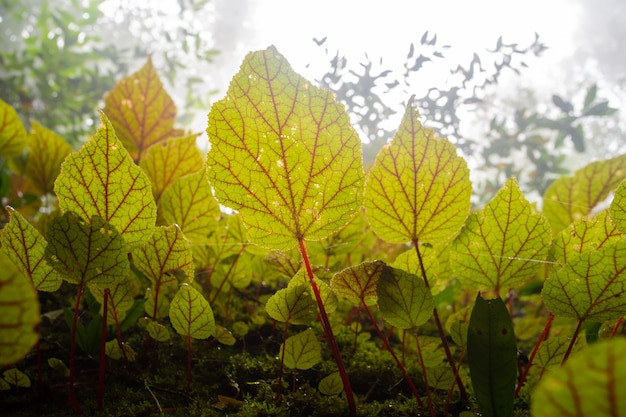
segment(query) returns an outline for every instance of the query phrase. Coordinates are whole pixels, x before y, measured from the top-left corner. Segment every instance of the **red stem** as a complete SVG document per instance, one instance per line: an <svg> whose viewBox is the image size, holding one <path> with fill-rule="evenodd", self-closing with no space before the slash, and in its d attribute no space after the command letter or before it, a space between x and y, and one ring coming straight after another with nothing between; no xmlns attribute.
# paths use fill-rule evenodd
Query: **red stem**
<svg viewBox="0 0 626 417"><path fill-rule="evenodd" d="M84 283L79 285L75 304L73 322L71 334L70 349L70 369L69 382L70 398L75 410L78 414L83 414L82 410L77 400L74 389L75 367L76 336L78 315L81 300L84 288Z"/></svg>
<svg viewBox="0 0 626 417"><path fill-rule="evenodd" d="M561 363L561 366L565 364L571 352L576 341L582 325L583 324L583 320L579 320L574 332L572 339L569 345Z"/></svg>
<svg viewBox="0 0 626 417"><path fill-rule="evenodd" d="M299 248L318 306L320 312L319 316L327 341L329 344L339 371L342 381L351 417L357 417L356 405L350 382L345 368L337 342L332 331L329 319L322 300L320 292L315 279L307 252L304 240L299 240Z"/></svg>
<svg viewBox="0 0 626 417"><path fill-rule="evenodd" d="M188 351L187 364L187 393L191 392L190 391L191 381L191 366L192 362L191 357L192 359L191 346L191 342L192 338L189 334L187 337L187 347Z"/></svg>
<svg viewBox="0 0 626 417"><path fill-rule="evenodd" d="M100 350L99 367L99 376L97 398L98 406L98 410L103 410L103 391L105 372L105 361L106 339L107 322L108 308L108 302L110 291L107 287L104 292L103 309L102 321L101 340Z"/></svg>
<svg viewBox="0 0 626 417"><path fill-rule="evenodd" d="M532 365L534 359L542 342L544 341L547 336L554 318L555 317L551 312L548 319L548 320L537 342L534 347L530 357L516 388L514 395L514 399L517 397L527 377L529 371Z"/></svg>
<svg viewBox="0 0 626 417"><path fill-rule="evenodd" d="M242 245L236 257L231 264L227 272L224 277L219 286L216 290L214 294L209 303L212 305L214 304L216 299L221 291L224 285L231 273L245 248L245 247L246 246Z"/></svg>
<svg viewBox="0 0 626 417"><path fill-rule="evenodd" d="M433 310L433 315L444 350L449 364L453 371L457 385L458 385L461 397L465 405L469 405L469 399L466 391L459 374L457 371L454 359L451 353L443 327L438 312L436 305ZM420 251L417 239L413 239L412 243L416 251L422 275L422 276L427 287L430 291L430 286L427 277L426 272Z"/></svg>
<svg viewBox="0 0 626 417"><path fill-rule="evenodd" d="M126 362L128 363L128 358L122 342L121 328L119 322L116 309L114 308L113 307L112 312L115 324L117 335L117 339L118 345L121 351L125 361ZM112 296L109 291L109 298L110 298L112 303L113 303Z"/></svg>
<svg viewBox="0 0 626 417"><path fill-rule="evenodd" d="M431 396L431 393L429 388L426 368L420 346L417 332L416 330L414 335L420 363L422 370L423 376L423 380L425 385L428 401L430 411L432 417L436 417L436 413Z"/></svg>
<svg viewBox="0 0 626 417"><path fill-rule="evenodd" d="M615 325L613 329L610 337L612 338L616 336L618 331L622 324L624 320L624 316L623 316L619 318Z"/></svg>

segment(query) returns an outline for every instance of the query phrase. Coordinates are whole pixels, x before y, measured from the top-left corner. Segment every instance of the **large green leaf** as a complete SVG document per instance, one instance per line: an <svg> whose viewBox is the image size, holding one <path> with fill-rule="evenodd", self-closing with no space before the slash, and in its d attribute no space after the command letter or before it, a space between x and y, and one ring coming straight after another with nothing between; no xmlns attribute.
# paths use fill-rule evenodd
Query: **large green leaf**
<svg viewBox="0 0 626 417"><path fill-rule="evenodd" d="M111 124L105 116L101 115L102 125L97 132L79 151L67 157L61 167L61 172L57 178L54 189L59 201L59 207L64 211L72 211L89 220L93 215L97 215L115 227L124 237L127 244L136 245L149 237L156 222L156 208L149 180L143 172L132 160L127 152L117 138Z"/></svg>
<svg viewBox="0 0 626 417"><path fill-rule="evenodd" d="M293 369L299 369L304 370L309 369L321 361L321 348L316 336L312 329L308 329L304 331L288 338L281 345L281 352L284 351L284 363L286 367Z"/></svg>
<svg viewBox="0 0 626 417"><path fill-rule="evenodd" d="M520 190L515 179L509 179L497 194L481 211L470 215L465 226L453 243L451 257L453 270L463 282L478 290L488 290L495 289L496 293L518 287L534 275L548 254L552 234L548 222L543 215L535 212Z"/></svg>
<svg viewBox="0 0 626 417"><path fill-rule="evenodd" d="M45 249L45 256L47 260L63 277L66 281L76 284L85 284L89 282L104 286L112 286L118 281L125 277L130 267L128 259L127 249L124 240L114 227L103 219L94 215L89 224L72 212L67 212L51 221L48 233L48 244Z"/></svg>
<svg viewBox="0 0 626 417"><path fill-rule="evenodd" d="M609 209L611 217L618 228L622 233L626 234L626 181L623 181L618 188L615 193L614 198Z"/></svg>
<svg viewBox="0 0 626 417"><path fill-rule="evenodd" d="M39 124L35 121L31 121L31 130L28 141L29 153L25 171L39 191L43 194L52 193L55 180L59 173L62 162L72 151L70 145L62 138Z"/></svg>
<svg viewBox="0 0 626 417"><path fill-rule="evenodd" d="M517 346L511 318L507 308L502 299L485 300L478 294L470 319L467 338L467 351L472 384L481 414L487 417L508 417L512 416L515 386L517 380Z"/></svg>
<svg viewBox="0 0 626 417"><path fill-rule="evenodd" d="M470 206L471 186L468 167L462 157L457 156L455 147L447 140L437 138L432 130L423 126L418 120L419 116L416 106L411 102L407 108L399 129L392 142L381 149L368 176L365 194L365 206L368 219L375 233L386 241L400 243L410 241L416 241L437 244L458 233L468 215Z"/></svg>
<svg viewBox="0 0 626 417"><path fill-rule="evenodd" d="M534 417L585 417L589 416L600 417L626 417L626 355L626 341L622 337L595 343L587 350L571 357L563 367L553 369L546 373L533 392L531 399L531 412Z"/></svg>
<svg viewBox="0 0 626 417"><path fill-rule="evenodd" d="M60 286L62 282L62 278L60 274L45 261L45 250L47 243L44 238L35 227L30 224L21 214L12 208L7 206L6 209L9 214L10 221L2 230L0 237L0 241L3 252L20 268L23 273L29 276L35 288L41 291L47 291L52 292L57 290Z"/></svg>
<svg viewBox="0 0 626 417"><path fill-rule="evenodd" d="M119 81L112 91L105 98L105 106L104 111L111 121L121 141L137 162L141 160L145 151L151 146L177 135L174 129L176 110L174 102L164 89L161 81L153 66L151 58L148 58L146 64L137 72Z"/></svg>
<svg viewBox="0 0 626 417"><path fill-rule="evenodd" d="M0 100L0 156L4 157L18 154L22 152L26 145L27 137L27 133L15 109L1 99Z"/></svg>
<svg viewBox="0 0 626 417"><path fill-rule="evenodd" d="M626 177L626 154L611 159L594 162L576 171L572 177L562 177L553 182L544 193L543 211L550 222L555 234L563 229L576 220L591 213L592 209L609 196L610 192L614 190Z"/></svg>
<svg viewBox="0 0 626 417"><path fill-rule="evenodd" d="M36 328L40 320L39 305L36 291L27 276L21 273L18 269L4 254L0 252L0 267L2 271L0 275L0 366L12 364L26 355L35 344L38 339Z"/></svg>
<svg viewBox="0 0 626 417"><path fill-rule="evenodd" d="M293 71L287 61L273 46L265 50L248 54L240 69L231 82L226 97L212 105L207 131L212 146L208 155L208 174L219 202L239 212L248 228L248 238L254 243L270 248L287 250L296 245L299 240L318 240L326 237L347 224L361 205L363 181L361 143L343 107L335 101L331 92L314 86Z"/></svg>
<svg viewBox="0 0 626 417"><path fill-rule="evenodd" d="M598 322L614 319L626 314L626 241L623 240L617 243L605 246L597 251L587 252L573 259L555 275L551 275L545 282L542 292L542 297L547 308L557 316L571 317L580 320L592 320Z"/></svg>
<svg viewBox="0 0 626 417"><path fill-rule="evenodd" d="M169 316L173 327L179 334L197 339L205 339L215 334L215 322L213 313L209 304L201 293L188 284L182 284L170 305Z"/></svg>

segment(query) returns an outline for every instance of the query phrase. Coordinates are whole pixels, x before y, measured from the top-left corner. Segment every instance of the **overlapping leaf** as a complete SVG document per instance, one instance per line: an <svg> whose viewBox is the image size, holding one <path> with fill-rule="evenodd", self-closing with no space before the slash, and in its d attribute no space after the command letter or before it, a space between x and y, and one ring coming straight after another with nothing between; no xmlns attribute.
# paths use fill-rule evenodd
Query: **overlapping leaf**
<svg viewBox="0 0 626 417"><path fill-rule="evenodd" d="M215 334L215 322L213 313L209 304L204 298L201 293L188 284L182 284L170 305L169 316L173 327L179 334L197 339L205 339Z"/></svg>
<svg viewBox="0 0 626 417"><path fill-rule="evenodd" d="M111 324L116 322L121 322L129 309L133 306L138 290L136 286L129 278L122 280L111 286L109 285L104 287L93 283L88 284L90 290L95 299L100 303L100 314L103 315L103 310L105 290L109 288L110 298L108 301L107 316L107 322Z"/></svg>
<svg viewBox="0 0 626 417"><path fill-rule="evenodd" d="M134 164L128 153L117 138L111 124L105 116L101 115L102 125L94 136L78 152L68 156L62 165L60 173L56 180L54 190L59 200L59 207L64 211L72 211L89 220L93 215L97 215L112 225L123 235L128 245L137 245L150 236L156 220L156 208L149 180L140 168Z"/></svg>
<svg viewBox="0 0 626 417"><path fill-rule="evenodd" d="M27 139L27 133L15 109L1 99L0 100L0 156L6 157L18 154L22 152L26 145Z"/></svg>
<svg viewBox="0 0 626 417"><path fill-rule="evenodd" d="M381 274L386 263L380 261L370 261L349 267L335 274L331 280L330 288L338 295L347 298L355 300L360 303L369 303L378 299L377 290L377 285Z"/></svg>
<svg viewBox="0 0 626 417"><path fill-rule="evenodd" d="M626 417L626 357L624 353L626 349L626 339L615 338L594 344L587 350L571 357L565 365L547 372L536 387L531 397L531 411L533 416L541 417L586 416L609 417Z"/></svg>
<svg viewBox="0 0 626 417"><path fill-rule="evenodd" d="M535 212L523 195L514 179L509 179L498 193L480 212L470 215L465 226L452 245L452 268L463 282L479 290L487 290L494 289L498 292L519 286L535 274L541 263L547 257L552 233L549 225L544 216Z"/></svg>
<svg viewBox="0 0 626 417"><path fill-rule="evenodd" d="M626 154L611 159L594 162L575 172L572 177L562 177L553 182L548 188L544 195L543 212L549 220L555 234L560 231L579 218L589 215L592 209L606 198L626 177Z"/></svg>
<svg viewBox="0 0 626 417"><path fill-rule="evenodd" d="M626 314L626 240L611 245L605 246L600 250L584 253L572 260L556 274L551 276L545 281L542 293L542 297L547 308L557 316L571 317L580 320L590 320L598 322L614 319Z"/></svg>
<svg viewBox="0 0 626 417"><path fill-rule="evenodd" d="M543 369L552 366L556 366L560 365L565 354L571 342L571 337L554 337L543 341L538 350L533 365L539 369ZM578 337L571 353L573 354L579 351L585 347L585 338Z"/></svg>
<svg viewBox="0 0 626 417"><path fill-rule="evenodd" d="M121 141L137 162L141 160L145 151L152 145L166 140L177 135L174 126L176 114L176 108L174 102L164 89L161 81L153 66L152 62L149 57L146 64L137 72L119 81L112 91L105 98L105 106L104 111L111 121Z"/></svg>
<svg viewBox="0 0 626 417"><path fill-rule="evenodd" d="M130 267L126 247L124 240L114 227L103 219L95 215L91 218L91 222L87 223L73 212L67 212L51 221L48 233L48 244L45 249L45 258L63 277L67 281L74 284L85 284L89 282L104 286L112 286L117 282L125 277Z"/></svg>
<svg viewBox="0 0 626 417"><path fill-rule="evenodd" d="M268 299L266 306L266 310L269 316L275 320L292 324L309 324L317 318L318 310L317 305L311 294L310 285L304 284L295 286L289 287L278 291Z"/></svg>
<svg viewBox="0 0 626 417"><path fill-rule="evenodd" d="M310 328L286 339L284 343L284 364L287 368L304 370L309 369L321 361L321 348L314 331ZM281 351L283 351L283 346L281 343Z"/></svg>
<svg viewBox="0 0 626 417"><path fill-rule="evenodd" d="M330 314L336 310L338 303L337 296L328 284L314 275L314 279L319 291L322 302L327 313ZM311 287L311 282L304 268L301 268L292 278L288 283L288 287L295 287L303 284ZM311 288L310 295L315 302L316 298L312 289Z"/></svg>
<svg viewBox="0 0 626 417"><path fill-rule="evenodd" d="M59 174L61 165L63 161L72 151L70 145L62 138L39 124L35 121L31 121L31 131L28 140L29 153L26 168L26 173L40 192L43 194L52 193L55 180Z"/></svg>
<svg viewBox="0 0 626 417"><path fill-rule="evenodd" d="M611 204L610 209L610 214L613 221L622 233L626 234L626 181L623 181L618 188L615 193L614 198Z"/></svg>
<svg viewBox="0 0 626 417"><path fill-rule="evenodd" d="M334 100L331 92L313 86L293 71L285 59L273 46L266 50L250 53L231 82L226 97L213 105L209 117L208 133L211 145L208 157L208 175L220 203L237 210L248 227L248 237L252 242L270 248L287 250L303 239L318 240L326 237L346 225L361 205L363 180L361 143L343 107Z"/></svg>
<svg viewBox="0 0 626 417"><path fill-rule="evenodd" d="M57 290L60 286L62 282L62 277L45 260L45 250L47 243L44 238L35 227L30 224L21 214L12 208L7 206L6 208L9 214L10 221L2 230L0 237L0 241L3 251L23 273L29 276L35 288L41 291L47 291L52 292Z"/></svg>
<svg viewBox="0 0 626 417"><path fill-rule="evenodd" d="M159 201L164 191L177 179L186 175L189 175L202 169L204 164L203 158L196 144L197 135L193 134L182 137L169 139L149 148L141 160L140 165L150 178L155 199Z"/></svg>
<svg viewBox="0 0 626 417"><path fill-rule="evenodd" d="M178 179L163 193L160 203L163 218L167 224L177 224L192 243L209 243L209 234L216 233L217 225L220 214L220 208L213 196L204 169L196 173Z"/></svg>
<svg viewBox="0 0 626 417"><path fill-rule="evenodd" d="M385 320L394 326L403 329L409 329L423 324L432 316L435 305L433 297L425 283L424 280L415 275L399 269L386 266L383 269L377 285L378 303L381 312Z"/></svg>
<svg viewBox="0 0 626 417"><path fill-rule="evenodd" d="M0 275L0 366L12 364L26 355L35 344L38 339L36 328L40 320L39 305L36 291L27 276L21 273L18 269L4 254L0 252L0 267L2 271Z"/></svg>
<svg viewBox="0 0 626 417"><path fill-rule="evenodd" d="M376 234L386 241L399 243L410 241L417 241L437 244L458 233L469 212L470 205L471 185L468 168L463 158L457 156L455 147L446 140L437 138L432 130L425 127L419 122L417 109L411 101L407 108L399 129L392 142L381 149L369 173L365 193L365 208L371 226Z"/></svg>

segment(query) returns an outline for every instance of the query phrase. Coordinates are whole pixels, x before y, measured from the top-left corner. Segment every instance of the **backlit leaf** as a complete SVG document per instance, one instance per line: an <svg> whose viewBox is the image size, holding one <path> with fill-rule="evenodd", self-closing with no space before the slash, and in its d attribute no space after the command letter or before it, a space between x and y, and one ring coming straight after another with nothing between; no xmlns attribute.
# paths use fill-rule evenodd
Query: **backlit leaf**
<svg viewBox="0 0 626 417"><path fill-rule="evenodd" d="M170 333L168 329L163 325L155 321L150 321L147 326L146 329L152 339L163 342L170 339ZM170 305L170 313L171 311L171 303Z"/></svg>
<svg viewBox="0 0 626 417"><path fill-rule="evenodd" d="M304 370L309 369L321 361L321 348L314 331L310 328L286 339L284 343L284 364L287 368ZM283 350L283 344L281 344L281 353Z"/></svg>
<svg viewBox="0 0 626 417"><path fill-rule="evenodd" d="M269 248L288 250L304 239L315 240L323 239L346 225L361 205L363 181L361 143L343 107L335 101L331 92L316 87L294 72L283 56L272 46L266 50L250 53L231 82L226 97L212 105L207 132L212 146L208 155L208 175L220 203L238 211L247 227L250 241Z"/></svg>
<svg viewBox="0 0 626 417"><path fill-rule="evenodd" d="M318 309L317 304L311 294L310 285L304 284L295 286L286 288L278 291L269 298L266 304L266 310L268 315L275 320L292 324L308 324L317 319Z"/></svg>
<svg viewBox="0 0 626 417"><path fill-rule="evenodd" d="M135 361L137 354L127 343L123 343L120 348L120 344L117 339L109 341L105 343L105 355L115 360L118 360L124 358L130 362Z"/></svg>
<svg viewBox="0 0 626 417"><path fill-rule="evenodd" d="M438 139L432 130L423 126L418 120L419 116L416 106L411 101L407 108L399 129L392 142L381 149L368 175L365 194L365 206L367 217L375 233L385 241L399 243L414 241L436 244L458 233L468 214L470 206L471 186L468 167L462 157L458 156L453 145L445 139Z"/></svg>
<svg viewBox="0 0 626 417"><path fill-rule="evenodd" d="M220 214L219 206L212 194L210 186L207 180L205 171L201 170L196 173L178 179L163 193L160 203L163 218L167 224L177 224L192 243L208 243L210 234L216 232L217 224Z"/></svg>
<svg viewBox="0 0 626 417"><path fill-rule="evenodd" d="M543 211L550 222L555 234L562 230L574 221L589 215L594 207L608 197L609 193L615 189L626 177L626 154L610 159L591 163L575 172L573 176L559 178L550 185L544 194Z"/></svg>
<svg viewBox="0 0 626 417"><path fill-rule="evenodd" d="M342 381L339 372L334 372L321 379L318 385L318 389L322 394L327 395L338 395L342 393L344 389Z"/></svg>
<svg viewBox="0 0 626 417"><path fill-rule="evenodd" d="M373 261L371 262L364 262L360 264L349 267L335 274L331 280L331 288L337 295L354 300L360 303L366 303L377 299L377 284L385 264L381 261Z"/></svg>
<svg viewBox="0 0 626 417"><path fill-rule="evenodd" d="M179 334L197 339L205 339L215 334L215 322L212 310L210 306L201 293L188 284L182 284L179 289L170 306L169 316L173 327Z"/></svg>
<svg viewBox="0 0 626 417"><path fill-rule="evenodd" d="M176 108L174 102L164 89L161 81L149 57L145 65L137 72L119 81L112 91L105 98L105 105L104 112L109 118L123 144L137 162L141 160L144 152L151 146L175 136L174 125L176 114Z"/></svg>
<svg viewBox="0 0 626 417"><path fill-rule="evenodd" d="M29 153L26 168L26 173L41 194L51 193L53 190L54 182L60 171L61 165L66 156L72 152L70 145L62 138L35 121L31 121L31 131L28 140Z"/></svg>
<svg viewBox="0 0 626 417"><path fill-rule="evenodd" d="M509 312L501 298L490 300L485 300L478 294L470 319L467 340L467 350L471 379L481 415L488 417L497 416L512 416L515 385L517 381L517 346L513 326Z"/></svg>
<svg viewBox="0 0 626 417"><path fill-rule="evenodd" d="M580 320L590 320L600 322L618 318L626 313L626 240L606 246L597 251L587 252L573 259L555 274L550 276L545 282L542 292L542 297L547 308L557 316L570 317Z"/></svg>
<svg viewBox="0 0 626 417"><path fill-rule="evenodd" d="M22 152L26 145L27 139L27 133L15 109L1 99L0 100L0 156L4 157L18 154Z"/></svg>
<svg viewBox="0 0 626 417"><path fill-rule="evenodd" d="M105 287L91 283L87 284L94 298L100 303L100 314L103 314L104 295L107 288L109 289L110 297L108 301L107 316L107 323L114 324L116 316L119 323L123 320L127 312L133 305L135 301L135 297L138 293L138 290L132 281L128 277L113 285L109 285Z"/></svg>
<svg viewBox="0 0 626 417"><path fill-rule="evenodd" d="M221 326L216 325L216 329L214 337L220 343L224 345L231 346L235 344L237 340L229 330Z"/></svg>
<svg viewBox="0 0 626 417"><path fill-rule="evenodd" d="M453 243L451 256L453 270L462 282L478 290L488 290L495 289L496 293L518 287L533 276L547 256L552 234L549 224L543 215L535 213L530 203L526 200L514 179L509 179L492 200L479 212L470 215L464 227Z"/></svg>
<svg viewBox="0 0 626 417"><path fill-rule="evenodd" d="M588 416L605 417L626 417L626 357L624 353L626 349L626 340L621 337L595 343L587 350L572 356L564 366L548 371L536 387L531 397L531 411L533 416L538 417Z"/></svg>
<svg viewBox="0 0 626 417"><path fill-rule="evenodd" d="M16 368L12 368L4 371L3 376L4 380L13 385L20 387L31 387L31 382L27 375L22 372Z"/></svg>
<svg viewBox="0 0 626 417"><path fill-rule="evenodd" d="M45 250L47 243L44 238L35 227L30 224L21 214L12 208L7 206L6 209L9 214L9 221L3 229L0 235L0 243L3 251L23 273L30 277L33 284L37 290L53 292L59 288L62 282L62 277L45 260Z"/></svg>
<svg viewBox="0 0 626 417"><path fill-rule="evenodd" d="M32 284L27 276L21 273L18 269L4 254L0 252L0 267L2 271L0 275L0 366L9 365L19 360L28 353L38 340L36 328L40 320L39 305L37 294Z"/></svg>
<svg viewBox="0 0 626 417"><path fill-rule="evenodd" d="M571 342L571 337L553 337L543 341L538 350L533 365L540 370L551 366L556 366L560 365L567 350ZM579 337L576 341L573 349L571 353L576 353L585 347L585 338Z"/></svg>
<svg viewBox="0 0 626 417"><path fill-rule="evenodd" d="M454 342L460 346L466 346L467 342L467 335L472 309L473 306L467 306L455 312L448 317L445 327Z"/></svg>
<svg viewBox="0 0 626 417"><path fill-rule="evenodd" d="M615 193L614 198L611 204L610 209L610 214L613 221L622 233L626 234L626 181L623 181L618 188Z"/></svg>
<svg viewBox="0 0 626 417"><path fill-rule="evenodd" d="M128 256L124 240L114 227L98 216L92 216L90 225L73 212L67 212L51 221L48 233L48 244L45 250L46 259L63 277L67 281L74 284L84 284L91 281L95 284L106 286L112 286L118 281L125 277L129 268Z"/></svg>
<svg viewBox="0 0 626 417"><path fill-rule="evenodd" d="M420 246L420 253L425 271L428 278L432 293L435 294L437 293L440 285L437 281L440 271L439 262L437 256L437 249L423 246ZM415 250L413 247L399 254L390 265L395 268L400 269L415 275L421 277L422 273L418 257Z"/></svg>
<svg viewBox="0 0 626 417"><path fill-rule="evenodd" d="M378 303L381 312L385 320L391 324L401 329L409 329L423 324L432 316L434 307L434 300L423 279L415 275L399 269L393 268L388 266L384 266L377 285Z"/></svg>
<svg viewBox="0 0 626 417"><path fill-rule="evenodd" d="M59 200L59 207L64 211L72 211L89 220L93 215L97 215L115 227L124 237L126 243L132 246L148 238L156 221L156 207L148 178L139 167L135 165L127 152L116 137L113 127L105 116L101 115L102 125L94 136L77 152L67 157L61 167L61 172L56 180L54 190Z"/></svg>
<svg viewBox="0 0 626 417"><path fill-rule="evenodd" d="M192 134L187 136L169 139L149 148L141 160L140 165L150 178L155 199L159 201L163 193L176 179L193 173L202 169L204 164L203 158L196 144L196 134Z"/></svg>
<svg viewBox="0 0 626 417"><path fill-rule="evenodd" d="M328 314L332 313L336 310L338 302L336 294L326 282L314 275L314 279L318 287L324 308ZM304 268L301 268L292 278L289 282L287 287L294 287L303 284L309 286L311 285L310 280L306 273ZM310 295L315 302L316 298L311 288Z"/></svg>

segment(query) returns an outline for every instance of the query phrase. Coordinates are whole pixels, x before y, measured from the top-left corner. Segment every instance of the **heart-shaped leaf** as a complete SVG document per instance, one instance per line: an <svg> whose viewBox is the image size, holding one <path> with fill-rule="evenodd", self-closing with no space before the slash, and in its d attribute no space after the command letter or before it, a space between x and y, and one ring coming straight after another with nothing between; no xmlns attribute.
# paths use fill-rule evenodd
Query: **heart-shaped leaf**
<svg viewBox="0 0 626 417"><path fill-rule="evenodd" d="M266 310L269 316L275 320L282 322L293 324L309 324L317 318L318 310L317 304L311 294L310 284L302 284L295 286L289 287L278 291L268 299L266 306Z"/></svg>
<svg viewBox="0 0 626 417"><path fill-rule="evenodd" d="M205 299L200 292L188 284L182 284L171 303L169 313L170 320L174 328L179 334L197 339L205 339L215 334L215 322L212 310L209 304Z"/></svg>
<svg viewBox="0 0 626 417"><path fill-rule="evenodd" d="M321 348L314 331L310 328L302 332L288 338L281 345L281 352L284 352L284 364L287 368L304 370L309 369L321 361Z"/></svg>
<svg viewBox="0 0 626 417"><path fill-rule="evenodd" d="M335 274L331 280L331 288L337 295L357 301L359 303L370 303L378 299L377 290L377 285L381 274L386 263L380 261L373 261L371 262L364 262L360 264L349 267Z"/></svg>

